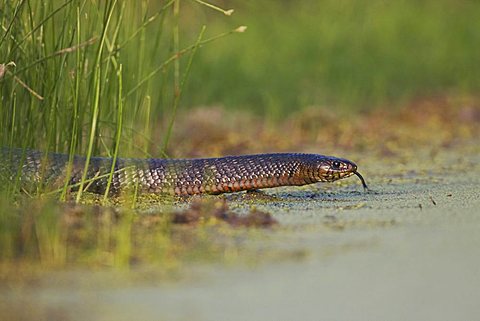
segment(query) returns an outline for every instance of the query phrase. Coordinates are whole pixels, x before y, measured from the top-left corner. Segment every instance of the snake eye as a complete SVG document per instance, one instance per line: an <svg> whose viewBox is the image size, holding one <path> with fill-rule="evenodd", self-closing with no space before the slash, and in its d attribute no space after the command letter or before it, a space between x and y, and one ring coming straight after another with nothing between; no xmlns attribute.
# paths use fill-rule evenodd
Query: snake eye
<svg viewBox="0 0 480 321"><path fill-rule="evenodd" d="M341 165L339 161L334 161L331 166L333 170L334 169L336 170L340 169L340 165Z"/></svg>

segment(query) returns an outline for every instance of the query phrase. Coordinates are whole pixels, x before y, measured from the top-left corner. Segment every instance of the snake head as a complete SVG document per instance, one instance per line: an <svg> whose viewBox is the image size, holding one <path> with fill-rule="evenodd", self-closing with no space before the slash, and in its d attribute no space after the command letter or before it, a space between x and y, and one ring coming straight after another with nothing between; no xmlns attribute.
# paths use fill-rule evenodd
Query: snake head
<svg viewBox="0 0 480 321"><path fill-rule="evenodd" d="M363 177L357 171L357 165L351 161L345 159L333 157L329 157L321 161L318 167L319 171L320 180L330 182L351 176L351 175L355 175L359 177L365 190L369 189L368 188Z"/></svg>
<svg viewBox="0 0 480 321"><path fill-rule="evenodd" d="M334 157L330 157L321 161L318 167L319 171L319 175L322 181L326 181L330 182L347 177L351 176L355 173L357 169L357 165L349 160Z"/></svg>

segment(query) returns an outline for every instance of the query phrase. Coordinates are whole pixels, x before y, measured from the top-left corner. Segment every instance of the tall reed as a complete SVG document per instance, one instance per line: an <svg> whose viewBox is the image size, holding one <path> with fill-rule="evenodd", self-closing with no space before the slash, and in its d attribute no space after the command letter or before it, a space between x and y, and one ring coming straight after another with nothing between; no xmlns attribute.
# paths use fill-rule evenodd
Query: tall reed
<svg viewBox="0 0 480 321"><path fill-rule="evenodd" d="M211 9L227 14L231 13L207 2L171 0L159 2L146 0L136 1L107 0L98 3L92 0L73 1L47 0L3 1L0 17L2 32L0 39L0 93L2 98L0 102L0 146L38 149L45 152L61 152L70 154L70 165L75 154L86 155L85 169L91 157L96 155L141 157L150 156L164 157L168 155L168 145L174 129L175 120L194 57L201 46L230 34L236 30L217 34L205 39L206 26L201 26L196 40L182 40L183 22L193 18L191 7ZM68 166L64 187L60 195L61 200L66 198L71 167ZM82 197L82 191L88 183L85 173L76 196L78 202Z"/></svg>

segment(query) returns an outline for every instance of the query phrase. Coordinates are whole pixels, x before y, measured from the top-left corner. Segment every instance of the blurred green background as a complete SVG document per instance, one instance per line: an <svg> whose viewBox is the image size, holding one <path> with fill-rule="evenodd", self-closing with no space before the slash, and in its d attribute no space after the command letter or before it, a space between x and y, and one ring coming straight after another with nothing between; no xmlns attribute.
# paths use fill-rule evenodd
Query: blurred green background
<svg viewBox="0 0 480 321"><path fill-rule="evenodd" d="M247 32L241 36L214 43L202 49L197 60L185 98L186 106L218 104L233 108L245 108L268 113L288 113L310 105L333 107L346 110L398 105L412 99L440 95L476 94L480 86L480 1L436 0L365 1L353 0L301 0L297 1L223 1L222 6L237 10L229 19L206 19L209 30L244 24L248 26Z"/></svg>
<svg viewBox="0 0 480 321"><path fill-rule="evenodd" d="M199 106L220 106L231 110L252 112L271 120L281 119L306 108L325 108L342 114L381 108L398 108L414 100L435 97L477 96L480 85L480 1L444 0L362 1L356 0L242 1L215 1L214 5L235 11L230 17L199 0L137 1L118 1L2 0L0 15L2 34L0 38L0 64L5 65L0 80L0 144L4 146L25 147L83 154L87 150L97 155L110 154L120 144L125 154L143 156L153 152L157 156L165 155L177 114ZM249 28L243 33L231 32L243 24ZM206 40L224 34L213 41Z"/></svg>

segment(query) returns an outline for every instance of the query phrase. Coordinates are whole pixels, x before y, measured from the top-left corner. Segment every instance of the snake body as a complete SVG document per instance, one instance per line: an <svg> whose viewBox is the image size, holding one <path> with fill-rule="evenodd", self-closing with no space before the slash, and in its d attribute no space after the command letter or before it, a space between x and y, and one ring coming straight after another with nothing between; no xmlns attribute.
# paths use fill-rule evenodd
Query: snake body
<svg viewBox="0 0 480 321"><path fill-rule="evenodd" d="M351 161L336 157L313 154L287 153L249 155L214 158L188 159L141 159L117 158L114 164L112 158L104 157L91 157L86 167L86 157L74 156L69 163L68 154L49 153L45 154L38 151L2 148L0 152L0 168L3 175L10 179L18 178L24 184L30 185L41 184L58 188L64 186L66 182L73 187L83 186L85 190L96 193L105 193L108 187L110 193L117 194L124 190L134 188L138 191L146 193L182 195L189 195L205 193L215 194L293 185L298 186L320 182L333 181L356 174L362 181L362 185L367 188L363 178L357 171L357 166ZM85 167L87 171L84 176Z"/></svg>

